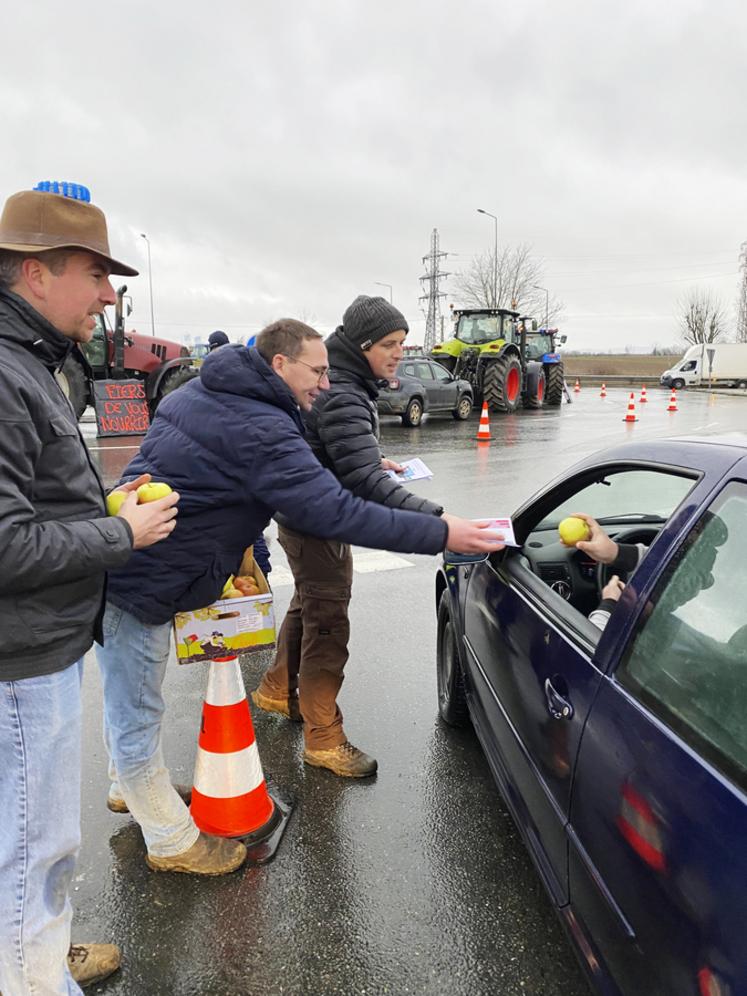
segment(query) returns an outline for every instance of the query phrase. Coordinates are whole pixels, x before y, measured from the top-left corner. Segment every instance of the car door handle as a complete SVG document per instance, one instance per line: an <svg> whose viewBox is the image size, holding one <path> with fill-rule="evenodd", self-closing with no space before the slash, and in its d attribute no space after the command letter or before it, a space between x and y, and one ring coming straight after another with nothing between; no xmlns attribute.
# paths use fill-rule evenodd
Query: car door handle
<svg viewBox="0 0 747 996"><path fill-rule="evenodd" d="M560 694L554 686L550 678L545 680L544 689L549 711L553 718L560 719L571 719L573 716L573 707L569 701Z"/></svg>

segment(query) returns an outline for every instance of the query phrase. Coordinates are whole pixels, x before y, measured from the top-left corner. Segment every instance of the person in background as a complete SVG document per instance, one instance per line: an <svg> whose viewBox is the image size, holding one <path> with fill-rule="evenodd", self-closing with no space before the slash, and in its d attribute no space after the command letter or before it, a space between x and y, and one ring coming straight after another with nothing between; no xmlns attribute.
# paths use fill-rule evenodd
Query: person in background
<svg viewBox="0 0 747 996"><path fill-rule="evenodd" d="M104 979L120 965L120 950L112 944L70 944L72 914L69 893L80 842L81 743L81 684L83 656L100 635L106 570L123 566L134 551L164 539L174 528L178 494L139 506L133 490L150 478L140 475L126 487L130 493L117 517L107 517L103 485L79 431L75 415L54 376L76 345L92 339L97 315L116 300L109 274L136 275L137 271L111 258L104 214L92 204L48 191L22 191L7 199L0 221L0 545L0 813L0 990L7 996L81 994L80 986Z"/></svg>
<svg viewBox="0 0 747 996"><path fill-rule="evenodd" d="M229 339L226 333L220 330L215 330L208 336L208 352L212 352L222 346L229 344Z"/></svg>

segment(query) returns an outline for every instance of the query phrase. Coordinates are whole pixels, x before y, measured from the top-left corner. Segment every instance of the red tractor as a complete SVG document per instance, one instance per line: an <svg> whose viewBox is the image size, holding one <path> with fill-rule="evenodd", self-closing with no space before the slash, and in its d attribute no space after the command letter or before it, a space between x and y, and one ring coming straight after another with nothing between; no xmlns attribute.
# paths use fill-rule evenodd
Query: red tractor
<svg viewBox="0 0 747 996"><path fill-rule="evenodd" d="M79 348L85 360L74 349L58 374L58 380L79 419L86 407L93 404L92 380L109 379L137 379L143 381L150 410L152 415L162 397L197 374L188 348L176 342L132 331L124 333L124 306L126 285L117 290L114 330L110 328L103 315L97 316L97 326L91 340Z"/></svg>

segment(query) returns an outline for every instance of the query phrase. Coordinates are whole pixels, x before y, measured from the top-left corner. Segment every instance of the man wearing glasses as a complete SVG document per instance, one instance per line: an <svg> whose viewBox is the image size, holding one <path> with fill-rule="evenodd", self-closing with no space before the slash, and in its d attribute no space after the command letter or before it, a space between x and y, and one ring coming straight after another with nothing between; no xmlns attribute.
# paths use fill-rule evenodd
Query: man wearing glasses
<svg viewBox="0 0 747 996"><path fill-rule="evenodd" d="M461 552L494 551L503 544L470 521L392 509L354 497L317 460L304 438L301 416L329 385L327 351L319 333L299 321L283 318L260 332L255 348L227 345L207 355L198 377L164 399L136 457L124 471L125 481L146 472L180 492L180 513L175 531L153 551L137 550L125 568L110 572L103 628L104 644L97 649L104 689L105 735L111 761L109 807L118 813L130 811L141 826L147 847L146 861L153 870L218 875L236 870L247 857L242 842L200 833L180 792L172 786L161 748L161 726L164 710L161 688L170 651L171 622L175 613L206 607L218 598L228 576L237 572L244 552L277 510L302 533L396 551L436 554L446 547Z"/></svg>

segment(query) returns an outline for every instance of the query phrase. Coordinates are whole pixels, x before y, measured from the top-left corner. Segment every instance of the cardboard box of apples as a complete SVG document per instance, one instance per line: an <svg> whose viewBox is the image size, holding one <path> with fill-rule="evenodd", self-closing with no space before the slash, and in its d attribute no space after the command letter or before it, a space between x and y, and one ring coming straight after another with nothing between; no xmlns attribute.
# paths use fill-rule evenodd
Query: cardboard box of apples
<svg viewBox="0 0 747 996"><path fill-rule="evenodd" d="M227 579L220 599L206 608L176 614L174 621L174 632L178 664L204 661L234 653L246 653L273 646L275 642L275 625L272 595L265 577L255 561L251 547L246 551L238 574Z"/></svg>

